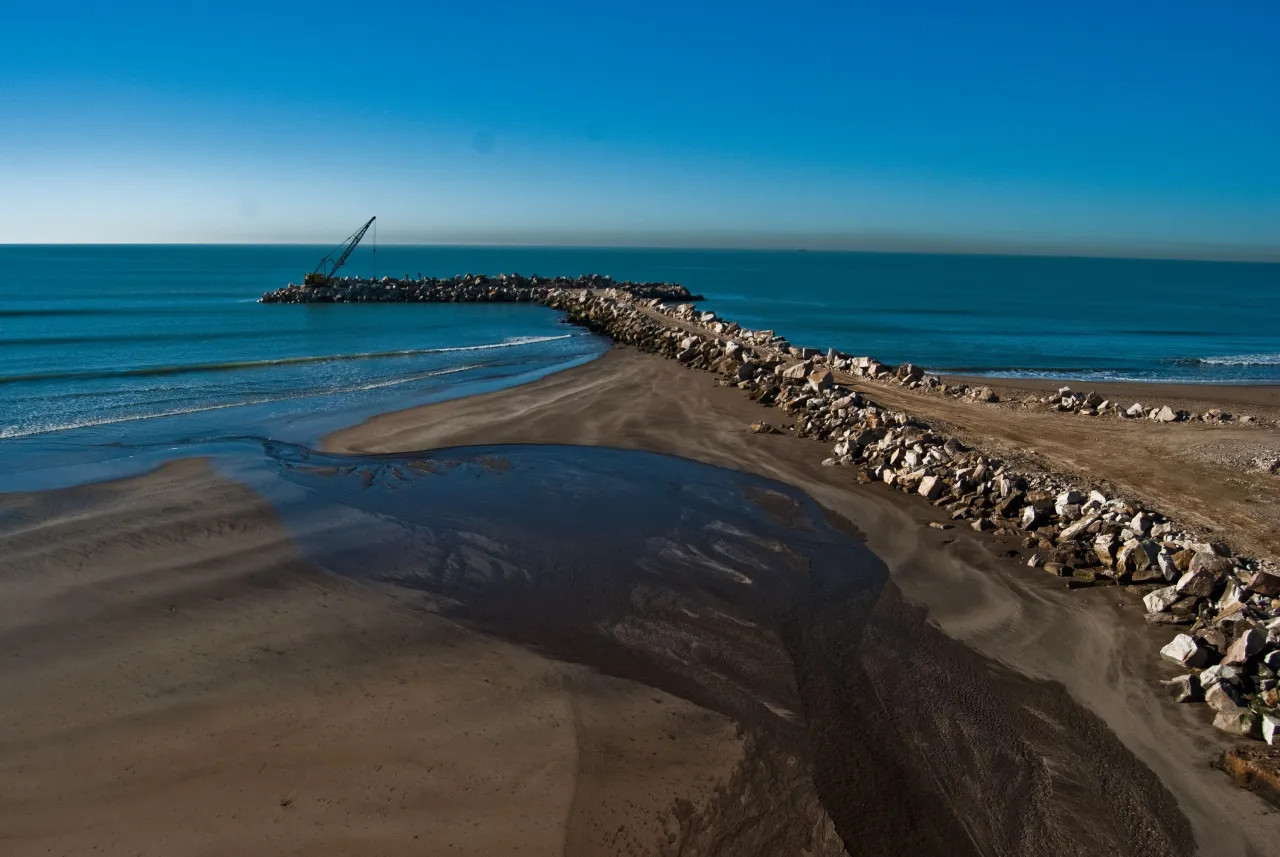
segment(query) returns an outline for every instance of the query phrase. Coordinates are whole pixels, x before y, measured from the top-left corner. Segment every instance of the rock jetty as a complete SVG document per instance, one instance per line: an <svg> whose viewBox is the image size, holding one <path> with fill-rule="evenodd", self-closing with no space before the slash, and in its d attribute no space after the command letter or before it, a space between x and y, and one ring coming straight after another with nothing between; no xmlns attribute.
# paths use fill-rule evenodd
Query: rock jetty
<svg viewBox="0 0 1280 857"><path fill-rule="evenodd" d="M322 288L292 286L264 295L263 302L494 301L536 302L564 312L570 322L697 370L707 371L778 414L773 422L761 420L749 430L762 433L790 433L831 445L823 465L849 468L854 479L912 494L946 510L953 522L977 531L1017 537L1031 554L1027 565L1064 579L1068 588L1121 584L1140 596L1148 622L1179 629L1160 654L1183 671L1164 685L1178 702L1206 704L1214 713L1213 725L1229 734L1280 744L1280 569L1272 562L1233 554L1227 546L1180 525L1143 504L1049 473L1025 472L903 412L880 406L849 386L856 377L993 403L999 398L988 388L952 387L913 364L889 365L868 357L797 347L772 331L749 329L692 306L695 299L683 287L665 283L620 283L595 275L576 279L467 275L449 279L343 280ZM1121 407L1064 388L1037 403L1062 412L1168 422L1192 417L1167 408ZM1230 416L1212 411L1200 419L1225 420Z"/></svg>
<svg viewBox="0 0 1280 857"><path fill-rule="evenodd" d="M568 289L614 289L639 298L660 299L666 301L694 301L704 299L677 284L654 282L616 282L607 276L595 274L575 278L527 276L506 273L493 276L468 274L447 278L413 277L369 279L348 277L333 280L323 286L291 285L263 294L260 303L442 303L473 302L546 303L550 291Z"/></svg>
<svg viewBox="0 0 1280 857"><path fill-rule="evenodd" d="M824 465L852 467L860 481L875 481L945 508L953 521L978 531L1017 536L1032 554L1027 565L1065 579L1068 586L1125 585L1141 595L1148 622L1181 629L1160 654L1186 671L1165 684L1179 702L1204 702L1215 712L1214 725L1232 735L1280 742L1280 569L1270 562L1234 555L1227 546L1174 523L1155 509L1052 474L1024 472L902 412L880 406L843 383L855 376L924 384L924 370L909 363L890 367L871 358L794 347L771 331L750 330L684 303L674 307L659 299L643 300L621 291L564 291L548 294L547 305L565 312L572 322L638 348L720 376L721 382L780 412L776 425L761 420L750 430L770 433L784 431L833 445Z"/></svg>

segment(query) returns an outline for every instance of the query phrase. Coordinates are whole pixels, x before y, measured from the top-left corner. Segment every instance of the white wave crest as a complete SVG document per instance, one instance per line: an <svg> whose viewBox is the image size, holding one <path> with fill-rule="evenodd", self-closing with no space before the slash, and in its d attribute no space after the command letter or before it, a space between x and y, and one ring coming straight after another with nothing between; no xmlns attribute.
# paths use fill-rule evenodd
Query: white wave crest
<svg viewBox="0 0 1280 857"><path fill-rule="evenodd" d="M1280 353L1256 353L1250 354L1215 356L1197 358L1198 363L1206 365L1235 366L1263 366L1280 365Z"/></svg>

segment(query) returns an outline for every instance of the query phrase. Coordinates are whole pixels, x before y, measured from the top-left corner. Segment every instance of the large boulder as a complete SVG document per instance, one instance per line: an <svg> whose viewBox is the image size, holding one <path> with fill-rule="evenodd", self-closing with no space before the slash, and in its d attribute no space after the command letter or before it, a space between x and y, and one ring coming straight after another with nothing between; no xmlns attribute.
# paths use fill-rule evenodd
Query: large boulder
<svg viewBox="0 0 1280 857"><path fill-rule="evenodd" d="M816 391L823 391L831 389L834 385L834 379L830 370L823 369L814 372L808 376L808 384Z"/></svg>
<svg viewBox="0 0 1280 857"><path fill-rule="evenodd" d="M1228 665L1243 665L1263 650L1266 644L1266 634L1255 628L1250 628L1238 637L1228 648L1223 657L1222 663Z"/></svg>
<svg viewBox="0 0 1280 857"><path fill-rule="evenodd" d="M921 480L916 492L930 501L935 500L943 494L947 487L945 482L940 478L935 476L926 476Z"/></svg>
<svg viewBox="0 0 1280 857"><path fill-rule="evenodd" d="M1144 596L1143 601L1148 613L1158 613L1166 611L1182 597L1175 586L1168 586L1153 591Z"/></svg>
<svg viewBox="0 0 1280 857"><path fill-rule="evenodd" d="M1188 568L1189 572L1205 572L1211 574L1216 578L1220 578L1231 571L1233 567L1231 560L1210 550L1197 550L1192 558Z"/></svg>
<svg viewBox="0 0 1280 857"><path fill-rule="evenodd" d="M1171 642L1161 649L1160 654L1164 657L1185 666L1193 668L1200 668L1206 666L1211 658L1211 650L1201 644L1194 638L1186 634L1178 634Z"/></svg>
<svg viewBox="0 0 1280 857"><path fill-rule="evenodd" d="M1098 513L1092 513L1082 517L1065 528L1060 532L1059 537L1060 542L1073 541L1077 539L1091 526L1098 521L1099 517Z"/></svg>
<svg viewBox="0 0 1280 857"><path fill-rule="evenodd" d="M1207 597L1211 595L1217 584L1219 576L1209 571L1202 569L1197 571L1189 571L1180 577L1176 585L1179 592L1190 596Z"/></svg>
<svg viewBox="0 0 1280 857"><path fill-rule="evenodd" d="M1159 549L1155 542L1135 539L1128 539L1117 551L1115 562L1116 569L1121 572L1130 574L1131 578L1138 582L1146 580L1163 578L1157 563Z"/></svg>
<svg viewBox="0 0 1280 857"><path fill-rule="evenodd" d="M1100 533L1095 538L1093 545L1094 554L1102 565L1107 568L1112 568L1115 562L1116 536L1110 533Z"/></svg>
<svg viewBox="0 0 1280 857"><path fill-rule="evenodd" d="M803 380L806 376L808 369L808 364L803 361L797 361L787 364L778 366L775 371L780 378L787 380Z"/></svg>
<svg viewBox="0 0 1280 857"><path fill-rule="evenodd" d="M1275 598L1280 597L1280 576L1265 570L1259 570L1252 574L1246 584L1246 588L1267 597Z"/></svg>
<svg viewBox="0 0 1280 857"><path fill-rule="evenodd" d="M1186 674L1164 682L1163 684L1170 696L1178 703L1199 701L1202 695L1199 682L1195 674Z"/></svg>

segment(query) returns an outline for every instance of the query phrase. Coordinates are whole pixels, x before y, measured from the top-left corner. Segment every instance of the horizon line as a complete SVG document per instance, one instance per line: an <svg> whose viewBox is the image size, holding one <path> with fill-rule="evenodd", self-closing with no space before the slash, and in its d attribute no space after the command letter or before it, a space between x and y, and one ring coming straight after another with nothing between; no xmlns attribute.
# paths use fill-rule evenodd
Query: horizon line
<svg viewBox="0 0 1280 857"><path fill-rule="evenodd" d="M732 245L571 243L521 242L465 242L427 241L417 242L393 241L370 246L401 247L620 250L665 250L743 252L796 252L838 254L912 255L945 255L1079 259L1110 259L1140 261L1179 261L1230 264L1280 264L1280 249L1260 251L1258 255L1221 253L1206 251L1206 255L1162 255L1138 249L1128 252L1120 250L1069 251L1049 247L975 248L958 247L903 249L858 247L748 246ZM185 247L305 247L321 248L339 246L334 242L300 241L163 241L44 241L0 242L0 247L139 247L162 246Z"/></svg>

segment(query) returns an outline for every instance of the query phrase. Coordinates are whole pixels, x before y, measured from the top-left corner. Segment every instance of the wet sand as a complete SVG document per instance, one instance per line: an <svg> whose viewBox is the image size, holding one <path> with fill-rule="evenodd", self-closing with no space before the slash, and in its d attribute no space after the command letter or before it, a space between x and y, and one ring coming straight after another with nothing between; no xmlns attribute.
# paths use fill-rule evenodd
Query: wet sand
<svg viewBox="0 0 1280 857"><path fill-rule="evenodd" d="M498 572L534 566L496 548L475 525L433 574L422 550L369 527L365 556L420 571L416 586L352 580L321 567L310 528L200 459L174 462L147 476L53 493L0 496L0 696L0 753L0 846L6 854L771 854L1266 855L1280 832L1276 814L1207 766L1224 742L1191 710L1166 701L1155 689L1161 633L1136 622L1120 591L1066 592L1052 579L1000 558L989 539L924 526L937 510L820 465L820 444L744 430L772 413L667 361L618 348L596 362L511 390L382 416L327 439L329 450L363 456L468 444L583 444L666 453L775 479L816 499L831 527L864 540L874 557L834 546L804 573L773 571L746 588L611 569L616 586L595 590L557 563L542 563L536 601ZM361 457L349 468L304 459L306 479L340 477L393 497L404 461ZM780 523L803 525L801 507L776 490L756 498ZM699 652L673 666L672 651ZM577 538L603 539L585 524Z"/></svg>

